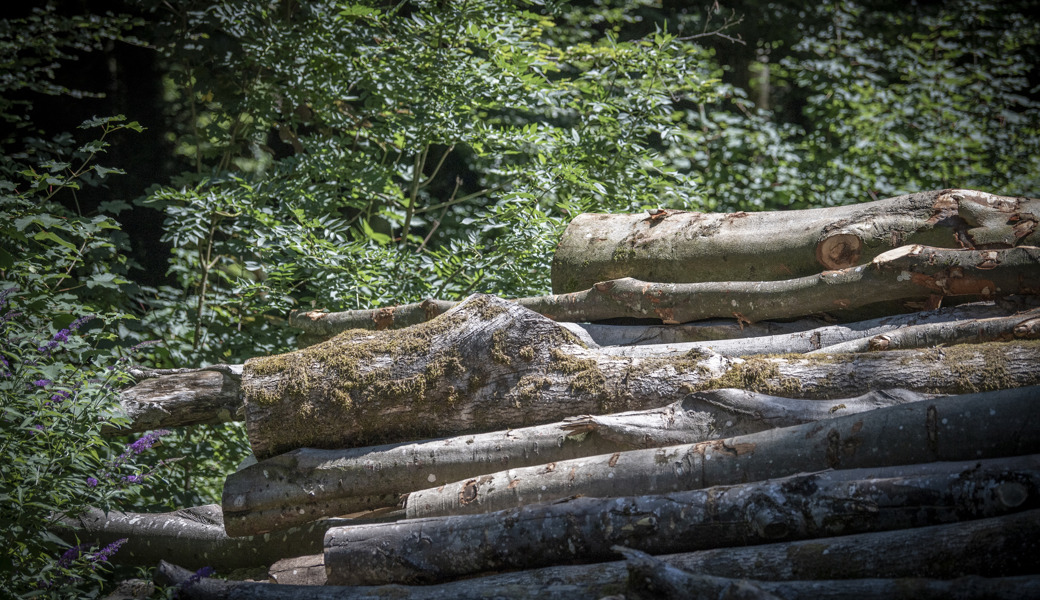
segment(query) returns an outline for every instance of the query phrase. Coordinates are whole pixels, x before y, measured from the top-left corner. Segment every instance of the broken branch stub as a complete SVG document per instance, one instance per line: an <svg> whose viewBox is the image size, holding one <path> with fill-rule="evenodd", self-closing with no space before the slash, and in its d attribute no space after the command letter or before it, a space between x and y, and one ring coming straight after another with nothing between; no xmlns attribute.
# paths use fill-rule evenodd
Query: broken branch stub
<svg viewBox="0 0 1040 600"><path fill-rule="evenodd" d="M634 277L653 282L766 281L789 279L865 263L884 251L907 244L923 244L937 247L991 249L1040 244L1037 216L1040 212L1040 200L1020 197L1005 197L972 190L943 190L918 193L861 204L793 211L717 214L667 210L652 214L581 214L565 230L552 261L552 285L554 294L576 292L606 280Z"/></svg>

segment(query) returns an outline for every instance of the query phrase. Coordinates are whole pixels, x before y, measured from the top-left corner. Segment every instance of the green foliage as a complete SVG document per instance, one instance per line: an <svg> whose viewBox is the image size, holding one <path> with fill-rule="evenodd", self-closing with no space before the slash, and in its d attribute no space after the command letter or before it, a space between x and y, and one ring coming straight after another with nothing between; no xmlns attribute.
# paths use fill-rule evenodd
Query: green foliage
<svg viewBox="0 0 1040 600"><path fill-rule="evenodd" d="M126 447L101 437L102 428L120 425L116 388L128 382L120 367L127 357L114 330L128 315L112 310L111 296L125 283L122 267L125 261L110 237L119 225L105 216L81 217L55 202L58 195L75 191L89 175L102 176L94 158L106 149L105 137L121 129L140 130L140 125L114 117L87 121L83 128L101 128L100 136L70 153L76 164L52 160L20 171L21 181L0 180L0 444L0 530L3 540L0 561L0 592L4 597L43 596L59 598L95 594L103 581L108 559L119 545L99 549L86 544L72 548L54 534L54 525L64 516L74 516L89 506L107 507L137 503L140 484L151 475L150 469L137 464L135 457L153 444L159 433Z"/></svg>

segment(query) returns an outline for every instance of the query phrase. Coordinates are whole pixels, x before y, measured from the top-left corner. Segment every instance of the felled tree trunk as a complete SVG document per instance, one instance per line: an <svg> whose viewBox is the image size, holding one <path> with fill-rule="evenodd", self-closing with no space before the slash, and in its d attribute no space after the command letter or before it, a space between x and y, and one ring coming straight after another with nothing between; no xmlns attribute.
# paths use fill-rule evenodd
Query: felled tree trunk
<svg viewBox="0 0 1040 600"><path fill-rule="evenodd" d="M941 247L990 249L1024 245L1040 245L1037 217L1040 213L1040 200L997 196L972 190L946 190L917 193L863 204L793 211L721 214L660 210L647 214L581 214L567 227L553 257L552 283L554 294L575 292L608 280L630 277L656 282L759 281L787 279L854 266L868 261L884 251L909 243Z"/></svg>
<svg viewBox="0 0 1040 600"><path fill-rule="evenodd" d="M713 318L735 317L742 322L801 317L816 313L834 314L846 321L864 317L855 309L899 301L907 305L929 303L934 307L943 297L976 297L985 299L1010 295L1040 293L1040 247L1024 246L999 250L957 250L909 244L876 256L870 263L790 279L771 281L721 281L688 283L659 283L630 277L598 281L586 289L563 294L523 298L514 302L556 321L579 322L618 319L657 319L668 325ZM383 329L395 326L398 320L372 321L372 311L349 311L342 313L300 313L292 321L298 326L323 332L335 327L366 329ZM421 303L394 307L391 312L410 325L423 320L428 313Z"/></svg>
<svg viewBox="0 0 1040 600"><path fill-rule="evenodd" d="M946 394L1040 384L1040 347L1033 342L956 347L925 353L903 351L806 359L797 357L728 358L700 351L660 358L615 357L584 346L557 324L515 304L489 296L476 296L432 321L401 330L348 332L321 344L291 353L247 361L243 375L247 431L255 455L259 460L300 447L337 449L535 425L582 414L601 414L658 407L676 401L696 390L730 387L789 397L838 398L861 394L865 380L874 388L900 388Z"/></svg>
<svg viewBox="0 0 1040 600"><path fill-rule="evenodd" d="M129 513L91 508L78 518L63 518L55 532L71 543L91 542L105 545L122 538L128 538L111 560L115 564L153 566L163 558L194 569L209 566L225 572L231 569L269 565L281 558L321 552L324 533L329 527L351 523L346 519L319 521L265 535L230 538L225 532L220 506L216 504L183 509L166 513Z"/></svg>
<svg viewBox="0 0 1040 600"><path fill-rule="evenodd" d="M611 498L581 497L546 505L533 505L489 514L411 520L363 526L330 528L325 538L325 566L330 584L363 585L392 582L413 584L431 583L479 573L571 563L610 560L615 544L657 554L914 527L988 517L1040 507L1040 456L978 462L925 464L882 469L837 470L703 490Z"/></svg>
<svg viewBox="0 0 1040 600"><path fill-rule="evenodd" d="M626 600L715 600L719 598L740 598L762 600L826 599L843 600L849 598L895 600L945 600L991 598L1001 598L1007 600L1036 598L1040 593L1040 575L994 579L967 577L954 580L905 579L901 580L882 579L789 581L783 582L723 578L680 570L646 553L635 550L618 548L626 558L629 575L624 595Z"/></svg>
<svg viewBox="0 0 1040 600"><path fill-rule="evenodd" d="M868 468L926 462L1009 456L1040 452L1040 406L1037 387L916 402L812 423L690 445L623 452L492 473L411 493L404 502L408 518L488 512L576 496L612 497L677 491L754 481L831 468Z"/></svg>
<svg viewBox="0 0 1040 600"><path fill-rule="evenodd" d="M656 557L665 563L687 571L728 578L784 581L813 579L918 578L952 579L972 574L991 578L1036 574L1040 568L1040 509L999 517L895 531L849 535L809 540L707 550ZM458 600L499 597L540 600L595 600L624 593L628 574L626 561L551 567L479 577L441 584L411 587L396 585L372 587L322 586L318 584L283 586L260 583L207 580L181 591L181 599L260 600L333 599L382 600L389 595L404 600ZM193 572L162 562L158 574L163 583L183 584ZM305 564L324 569L320 554L309 558Z"/></svg>
<svg viewBox="0 0 1040 600"><path fill-rule="evenodd" d="M341 450L299 449L258 462L226 477L223 494L224 524L229 536L254 535L330 516L397 504L402 494L485 474L490 470L530 466L617 451L673 445L755 432L925 399L929 396L904 390L875 391L856 398L827 401L782 398L733 389L692 393L681 401L657 409L600 416L589 415L547 425L409 443Z"/></svg>
<svg viewBox="0 0 1040 600"><path fill-rule="evenodd" d="M657 318L666 324L732 316L749 321L802 316L813 313L837 314L880 302L950 296L974 296L989 298L1021 293L1037 294L1040 275L1040 248L1029 246L1000 250L952 250L910 244L881 254L868 264L780 281L730 281L691 283L656 283L630 278L601 281L581 292L521 299L516 302L557 321L591 321L619 318Z"/></svg>

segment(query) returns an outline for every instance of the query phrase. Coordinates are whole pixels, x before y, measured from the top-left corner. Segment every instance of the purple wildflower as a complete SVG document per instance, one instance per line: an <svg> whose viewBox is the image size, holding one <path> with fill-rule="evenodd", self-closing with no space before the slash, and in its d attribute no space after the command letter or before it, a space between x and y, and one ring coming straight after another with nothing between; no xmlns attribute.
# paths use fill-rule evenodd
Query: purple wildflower
<svg viewBox="0 0 1040 600"><path fill-rule="evenodd" d="M33 380L32 384L37 387L45 387L51 384L52 382L51 380L47 379L39 379L34 381Z"/></svg>
<svg viewBox="0 0 1040 600"><path fill-rule="evenodd" d="M121 478L124 483L131 484L136 484L144 482L145 476L143 475L129 475Z"/></svg>
<svg viewBox="0 0 1040 600"><path fill-rule="evenodd" d="M46 403L46 405L57 404L61 404L70 397L70 393L64 390L60 390L51 396L50 401Z"/></svg>
<svg viewBox="0 0 1040 600"><path fill-rule="evenodd" d="M89 545L85 544L79 544L81 545L74 546L65 551L59 559L58 564L61 567L67 567L82 554L83 549Z"/></svg>
<svg viewBox="0 0 1040 600"><path fill-rule="evenodd" d="M96 315L90 314L78 318L69 326L69 330L74 331L78 330L82 325L96 318Z"/></svg>
<svg viewBox="0 0 1040 600"><path fill-rule="evenodd" d="M91 566L92 570L96 565L96 563L103 561L107 562L113 553L114 554L128 540L128 538L121 538L109 544L92 555L91 560L92 565Z"/></svg>
<svg viewBox="0 0 1040 600"><path fill-rule="evenodd" d="M86 481L88 487L93 488L97 487L99 483L98 479L97 479L93 477L88 477Z"/></svg>
<svg viewBox="0 0 1040 600"><path fill-rule="evenodd" d="M3 364L2 373L0 373L0 376L7 377L12 377L13 373L10 370L10 365L8 361L7 361L5 357L0 357L0 360Z"/></svg>
<svg viewBox="0 0 1040 600"><path fill-rule="evenodd" d="M116 462L117 465L122 464L128 458L133 455L139 455L151 448L160 437L169 434L169 430L160 429L151 432L139 439L128 445L126 450L120 456Z"/></svg>

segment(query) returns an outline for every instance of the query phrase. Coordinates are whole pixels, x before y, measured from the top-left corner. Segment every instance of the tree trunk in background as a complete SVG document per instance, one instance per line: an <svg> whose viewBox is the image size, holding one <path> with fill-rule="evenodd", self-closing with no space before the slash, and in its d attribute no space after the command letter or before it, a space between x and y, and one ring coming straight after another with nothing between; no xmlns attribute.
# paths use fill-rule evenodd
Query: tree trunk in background
<svg viewBox="0 0 1040 600"><path fill-rule="evenodd" d="M884 251L907 244L920 244L950 248L1006 248L1017 245L1040 245L1036 214L1040 216L1040 200L1005 197L969 190L946 190L925 192L856 205L794 211L718 214L663 210L649 214L581 214L566 228L551 265L553 293L573 293L607 280L634 277L653 282L765 281L787 279L863 264Z"/></svg>
<svg viewBox="0 0 1040 600"><path fill-rule="evenodd" d="M424 519L329 529L325 539L325 563L329 584L357 585L392 582L414 584L437 582L487 572L610 559L615 544L657 554L906 528L989 517L1040 507L1040 456L1027 456L978 462L918 464L884 469L836 470L702 490L612 498L583 497L488 514Z"/></svg>
<svg viewBox="0 0 1040 600"><path fill-rule="evenodd" d="M827 469L871 468L925 462L1011 456L1040 452L1040 405L1037 387L936 399L880 409L807 424L685 446L629 451L492 473L408 494L404 505L408 518L488 512L576 496L612 497L687 490L759 480Z"/></svg>
<svg viewBox="0 0 1040 600"><path fill-rule="evenodd" d="M691 394L681 401L658 409L601 416L585 416L540 426L391 445L340 450L299 449L258 462L229 475L224 486L222 506L226 531L233 536L258 534L332 516L381 507L396 506L402 494L485 474L492 470L538 465L617 451L668 446L749 433L926 399L928 395L898 390L872 392L861 397L829 401L790 399L725 388Z"/></svg>
<svg viewBox="0 0 1040 600"><path fill-rule="evenodd" d="M796 357L728 358L700 351L681 356L647 358L615 357L585 347L562 326L510 302L487 296L475 296L436 319L402 330L348 332L321 344L292 353L248 360L243 371L247 433L258 460L301 447L337 449L535 425L582 414L602 414L659 407L680 400L692 391L728 387L790 397L837 398L861 394L867 381L874 389L901 388L936 393L954 393L1040 384L1040 346L1032 342L955 347L929 352L898 351L855 355L832 355L811 359Z"/></svg>

